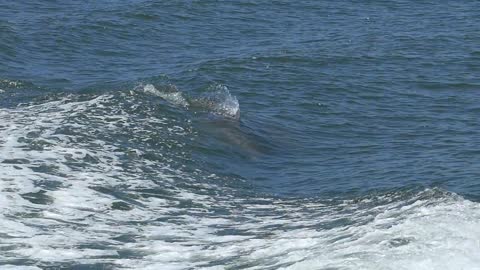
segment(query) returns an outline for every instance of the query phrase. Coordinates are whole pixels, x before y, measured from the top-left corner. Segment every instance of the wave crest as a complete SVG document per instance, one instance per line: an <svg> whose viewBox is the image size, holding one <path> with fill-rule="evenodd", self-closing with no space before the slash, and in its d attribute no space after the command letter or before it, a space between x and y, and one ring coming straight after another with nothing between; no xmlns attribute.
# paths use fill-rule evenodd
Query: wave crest
<svg viewBox="0 0 480 270"><path fill-rule="evenodd" d="M158 90L154 85L150 84L147 84L143 86L143 91L160 97L170 103L174 105L184 107L188 107L189 105L188 101L184 98L182 94L177 88L175 85L168 85L162 89L163 91Z"/></svg>
<svg viewBox="0 0 480 270"><path fill-rule="evenodd" d="M185 109L191 108L200 111L204 111L221 116L235 119L239 119L240 115L240 107L238 99L231 94L227 86L220 84L215 84L208 87L206 91L198 97L190 97L178 89L175 85L171 84L165 85L160 87L156 87L152 84L147 84L140 87L141 90L145 93L157 96L163 99L172 105L187 108Z"/></svg>

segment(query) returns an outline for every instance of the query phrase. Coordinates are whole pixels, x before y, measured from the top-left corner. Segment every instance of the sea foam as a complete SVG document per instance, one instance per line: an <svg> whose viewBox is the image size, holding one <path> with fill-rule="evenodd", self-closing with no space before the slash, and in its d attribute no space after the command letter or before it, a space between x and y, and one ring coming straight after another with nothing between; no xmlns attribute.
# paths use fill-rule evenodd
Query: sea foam
<svg viewBox="0 0 480 270"><path fill-rule="evenodd" d="M4 264L19 264L28 270L50 265L61 266L92 264L131 269L221 269L226 268L271 269L475 269L480 263L478 258L480 233L480 204L438 189L380 194L349 200L326 200L265 197L242 195L222 184L222 177L210 173L175 165L175 160L182 151L170 156L168 147L153 153L147 139L154 134L166 143L182 149L183 145L179 138L192 136L190 124L147 112L141 117L130 113L141 100L130 100L117 95L100 95L84 100L71 95L54 101L36 103L0 110L0 171L0 230L2 234L0 260Z"/></svg>

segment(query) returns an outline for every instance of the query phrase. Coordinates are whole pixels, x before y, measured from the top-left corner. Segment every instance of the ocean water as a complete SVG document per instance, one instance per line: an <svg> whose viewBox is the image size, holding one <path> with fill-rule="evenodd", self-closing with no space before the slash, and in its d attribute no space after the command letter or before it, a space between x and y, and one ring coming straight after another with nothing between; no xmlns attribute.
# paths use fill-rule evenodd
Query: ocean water
<svg viewBox="0 0 480 270"><path fill-rule="evenodd" d="M211 1L161 1L139 0L115 1L0 1L0 269L285 269L480 269L480 1Z"/></svg>

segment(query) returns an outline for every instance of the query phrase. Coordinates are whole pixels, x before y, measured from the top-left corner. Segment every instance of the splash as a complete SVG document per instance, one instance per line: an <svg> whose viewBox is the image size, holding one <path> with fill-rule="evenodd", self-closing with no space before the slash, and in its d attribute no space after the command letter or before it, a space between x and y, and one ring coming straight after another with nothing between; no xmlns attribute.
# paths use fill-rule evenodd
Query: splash
<svg viewBox="0 0 480 270"><path fill-rule="evenodd" d="M240 106L237 98L231 95L228 88L225 85L217 84L211 86L207 90L207 92L204 96L197 99L197 103L203 106L215 114L235 119L240 119Z"/></svg>
<svg viewBox="0 0 480 270"><path fill-rule="evenodd" d="M217 84L212 85L207 88L207 91L198 97L190 97L178 90L176 86L172 84L160 87L156 87L152 84L146 84L140 88L146 93L160 97L172 105L187 108L192 108L198 111L205 111L216 115L233 119L240 119L240 108L238 99L230 93L229 89L225 85Z"/></svg>
<svg viewBox="0 0 480 270"><path fill-rule="evenodd" d="M161 90L158 90L154 85L150 84L145 84L147 85L143 86L143 91L160 97L170 103L176 106L186 107L190 106L189 105L188 101L184 98L182 92L181 92L177 89L175 85L168 85Z"/></svg>

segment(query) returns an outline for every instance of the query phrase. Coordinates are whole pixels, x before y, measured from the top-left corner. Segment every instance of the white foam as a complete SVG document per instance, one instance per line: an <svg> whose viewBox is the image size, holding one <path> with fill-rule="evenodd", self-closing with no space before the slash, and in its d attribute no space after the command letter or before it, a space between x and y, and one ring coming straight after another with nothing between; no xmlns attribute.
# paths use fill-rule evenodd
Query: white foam
<svg viewBox="0 0 480 270"><path fill-rule="evenodd" d="M124 107L112 95L103 95L82 102L72 97L40 104L24 105L14 109L0 109L0 226L0 247L8 247L7 251L0 253L0 262L8 264L22 259L39 263L109 263L129 269L222 269L226 268L277 269L478 269L480 265L480 204L437 190L428 190L415 194L388 194L360 200L330 201L319 202L313 200L236 197L233 190L213 184L222 180L219 176L198 169L191 173L174 167L168 150L163 151L157 160L144 158L152 150L147 146L136 149L132 143L127 146L116 142L114 136L133 134L127 142L142 142L153 130L178 147L184 147L173 139L189 135L189 125L154 114L139 120L128 113L129 103ZM122 192L133 195L128 197L129 209L115 208L112 204L122 200ZM42 194L36 202L24 194ZM123 252L135 254L128 258L122 256ZM178 185L180 180L189 185ZM22 269L38 269L26 266Z"/></svg>
<svg viewBox="0 0 480 270"><path fill-rule="evenodd" d="M42 269L34 266L26 266L10 265L2 265L2 269L9 270L40 270Z"/></svg>
<svg viewBox="0 0 480 270"><path fill-rule="evenodd" d="M313 269L333 267L349 269L478 269L480 265L480 259L475 255L480 249L480 232L479 225L480 209L478 204L462 200L451 200L432 205L425 201L421 201L414 207L401 208L384 212L376 216L372 222L359 226L346 228L343 232L337 229L314 233L307 238L315 243L309 248L310 252L304 259L281 269ZM290 248L297 248L301 241L292 239L286 246ZM340 241L324 241L334 236L343 236L348 236ZM286 261L294 254L288 253Z"/></svg>

